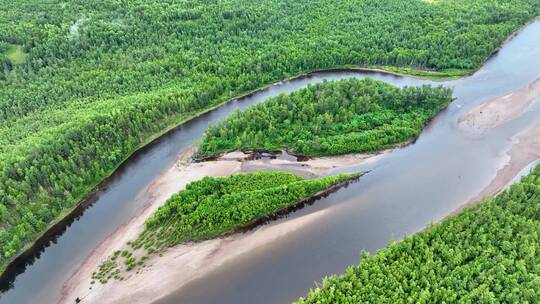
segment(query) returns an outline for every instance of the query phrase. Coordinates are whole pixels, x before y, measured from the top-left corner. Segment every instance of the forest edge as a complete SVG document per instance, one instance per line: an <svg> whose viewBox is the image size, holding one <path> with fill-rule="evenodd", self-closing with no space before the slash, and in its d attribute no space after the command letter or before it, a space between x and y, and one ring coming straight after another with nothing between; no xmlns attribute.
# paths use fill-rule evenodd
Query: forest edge
<svg viewBox="0 0 540 304"><path fill-rule="evenodd" d="M269 83L258 88L239 95L192 114L178 118L162 131L150 136L112 169L108 172L102 180L87 188L80 197L76 199L77 203L72 207L64 211L32 242L26 244L20 252L13 256L6 265L0 265L0 282L4 282L13 278L17 273L18 268L27 264L27 261L39 255L41 250L48 245L51 241L65 230L67 225L83 214L84 210L93 204L96 194L107 186L120 168L128 165L129 161L155 144L164 136L173 132L187 122L204 115L230 102L249 97L279 83L299 79L323 72L343 72L352 71L368 73L380 73L390 75L442 81L465 77L473 74L477 70L451 70L429 71L410 68L387 66L372 66L368 67L349 65L344 65L331 68L323 69L309 70L287 78ZM540 20L540 16L531 20L516 30L486 57L483 64L479 66L477 71L507 43L526 27L535 21Z"/></svg>

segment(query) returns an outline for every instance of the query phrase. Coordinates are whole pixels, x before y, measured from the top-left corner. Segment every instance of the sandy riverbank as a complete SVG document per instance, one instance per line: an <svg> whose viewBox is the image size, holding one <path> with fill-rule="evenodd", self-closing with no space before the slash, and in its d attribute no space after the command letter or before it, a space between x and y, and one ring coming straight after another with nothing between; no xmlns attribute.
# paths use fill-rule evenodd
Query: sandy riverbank
<svg viewBox="0 0 540 304"><path fill-rule="evenodd" d="M144 208L139 215L120 227L91 252L85 261L64 284L60 303L74 303L78 297L82 303L147 303L164 296L185 284L235 257L272 241L287 233L298 229L308 223L328 214L332 209L327 209L294 219L262 226L250 232L193 244L179 245L170 249L162 256L151 257L148 261L148 266L139 274L130 274L125 281L113 280L104 285L98 283L90 285L92 271L96 270L101 262L107 259L114 251L126 248L126 243L134 239L142 231L145 220L174 193L181 190L190 182L208 176L224 176L240 172L247 172L262 169L278 169L296 172L305 176L319 176L328 174L334 169L347 167L370 160L369 155L353 155L315 159L300 163L285 159L242 161L236 160L247 156L237 152L225 155L219 160L200 163L190 163L186 161L189 151L180 156L175 166L168 170L136 199L144 201Z"/></svg>
<svg viewBox="0 0 540 304"><path fill-rule="evenodd" d="M375 161L379 158L391 151L391 149L375 155L371 154L356 154L337 156L319 157L300 162L294 160L278 158L270 160L266 159L260 159L242 163L242 172L252 172L260 170L285 170L307 178L312 178L332 174L335 169L357 165L357 164Z"/></svg>
<svg viewBox="0 0 540 304"><path fill-rule="evenodd" d="M539 123L521 132L512 138L512 144L507 153L508 160L497 172L495 177L488 186L483 189L480 194L473 198L470 202L472 203L477 202L486 197L493 196L504 190L519 172L533 162L540 159L540 123Z"/></svg>
<svg viewBox="0 0 540 304"><path fill-rule="evenodd" d="M461 128L479 134L483 133L486 130L496 127L521 115L535 102L540 101L540 77L532 83L509 94L488 100L473 108L459 118L458 123Z"/></svg>

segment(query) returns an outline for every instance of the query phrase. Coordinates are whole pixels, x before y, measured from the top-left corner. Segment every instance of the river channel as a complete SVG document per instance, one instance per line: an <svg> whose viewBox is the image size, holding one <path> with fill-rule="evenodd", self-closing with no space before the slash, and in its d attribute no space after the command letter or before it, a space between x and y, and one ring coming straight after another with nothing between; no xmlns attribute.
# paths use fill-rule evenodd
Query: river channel
<svg viewBox="0 0 540 304"><path fill-rule="evenodd" d="M464 205L487 186L507 159L505 152L511 144L510 139L521 131L540 121L540 105L533 105L521 116L478 136L465 132L457 126L457 119L472 107L488 99L509 93L532 82L540 76L540 20L529 25L507 43L472 76L456 80L439 82L372 72L340 71L321 72L279 83L252 95L226 104L179 127L138 152L117 170L105 187L93 195L91 205L52 239L35 257L21 264L1 286L0 303L55 303L59 298L62 285L96 246L119 227L141 212L144 206L136 204L136 197L142 193L165 171L174 164L178 154L200 138L209 123L215 123L237 109L242 109L281 93L287 93L324 80L372 77L401 87L428 84L454 87L455 100L429 124L414 143L387 154L373 162L362 164L350 170L372 170L357 182L287 217L268 224L273 225L332 206L333 211L330 215L226 263L211 273L195 280L159 301L161 303L287 303L303 295L326 275L342 272L348 265L357 263L361 249L372 251L423 229L430 223L438 221Z"/></svg>

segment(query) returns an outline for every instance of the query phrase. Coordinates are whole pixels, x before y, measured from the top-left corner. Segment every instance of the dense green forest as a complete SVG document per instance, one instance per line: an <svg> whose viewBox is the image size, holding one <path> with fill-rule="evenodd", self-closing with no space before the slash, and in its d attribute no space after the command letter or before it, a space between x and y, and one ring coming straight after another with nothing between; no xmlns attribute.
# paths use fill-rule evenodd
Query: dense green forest
<svg viewBox="0 0 540 304"><path fill-rule="evenodd" d="M275 214L279 210L285 209L334 185L356 178L361 174L344 174L314 179L304 179L291 173L262 171L257 173L239 174L220 178L206 177L201 180L189 183L185 189L172 196L146 221L144 231L130 245L134 250L143 249L145 254L137 260L132 251L116 251L111 258L100 265L100 269L93 274L93 279L99 280L103 283L112 278L121 278L119 261L123 260L127 270L130 270L138 264L142 265L147 258L148 254L161 253L167 248L183 242L203 240L213 238L264 217Z"/></svg>
<svg viewBox="0 0 540 304"><path fill-rule="evenodd" d="M145 230L137 240L131 244L135 248L144 247L147 251L151 252L189 240L198 240L211 238L245 224L254 219L269 215L280 209L290 206L302 199L308 197L337 183L357 177L357 174L344 174L316 179L304 179L291 173L262 171L257 173L239 174L222 178L216 178L206 177L199 181L190 183L185 189L174 195L146 221Z"/></svg>
<svg viewBox="0 0 540 304"><path fill-rule="evenodd" d="M361 80L353 78L347 80L327 81L296 91L289 95L282 94L250 108L243 112L236 111L224 121L208 129L204 135L196 157L206 157L233 150L264 150L268 151L286 149L293 153L312 156L319 155L331 155L381 150L414 138L418 135L423 127L432 117L449 104L452 99L452 89L442 87L434 88L428 86L399 89L383 82L369 79Z"/></svg>
<svg viewBox="0 0 540 304"><path fill-rule="evenodd" d="M323 282L322 287L310 292L305 299L300 299L299 304L316 303L472 303L540 303L540 166L530 174L504 192L430 227L425 231L406 238L400 242L392 244L373 255L364 254L358 265L348 268L343 275L326 278Z"/></svg>
<svg viewBox="0 0 540 304"><path fill-rule="evenodd" d="M150 1L98 0L94 1L30 0L0 1L0 164L0 270L26 244L46 229L49 224L67 211L90 189L115 169L127 156L153 136L176 124L235 96L305 71L351 65L376 66L384 65L464 74L479 67L489 54L511 33L540 13L540 0L381 0L293 0Z"/></svg>

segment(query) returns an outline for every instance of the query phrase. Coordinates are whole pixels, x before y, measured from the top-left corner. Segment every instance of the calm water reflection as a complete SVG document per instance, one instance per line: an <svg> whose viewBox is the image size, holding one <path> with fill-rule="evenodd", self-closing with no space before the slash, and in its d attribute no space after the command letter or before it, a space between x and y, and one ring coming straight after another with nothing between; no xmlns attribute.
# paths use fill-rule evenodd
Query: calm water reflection
<svg viewBox="0 0 540 304"><path fill-rule="evenodd" d="M374 170L358 182L290 216L295 217L333 205L338 207L333 215L290 234L279 240L226 264L210 275L199 279L164 299L160 303L280 303L292 301L302 295L325 275L343 271L346 266L357 262L360 249L373 250L384 246L390 241L422 229L426 224L440 219L475 195L489 182L502 160L501 153L508 144L508 138L540 118L532 111L510 123L493 130L481 138L469 138L455 128L455 122L461 113L484 99L506 93L531 82L540 75L540 21L528 27L509 43L476 74L468 78L438 84L454 87L457 99L426 128L416 143L386 156L376 162L356 168ZM241 109L283 92L290 92L316 82L354 77L363 78L367 76L383 80L399 86L424 84L433 82L404 77L391 76L375 73L330 72L320 73L276 85L252 96L228 104L182 126L145 149L120 169L106 188L96 194L94 203L59 236L27 267L22 266L10 289L1 295L0 303L55 303L63 283L94 247L121 224L140 212L142 206L135 204L135 198L142 192L163 172L173 164L178 153L199 138L208 125L222 119L235 109Z"/></svg>

